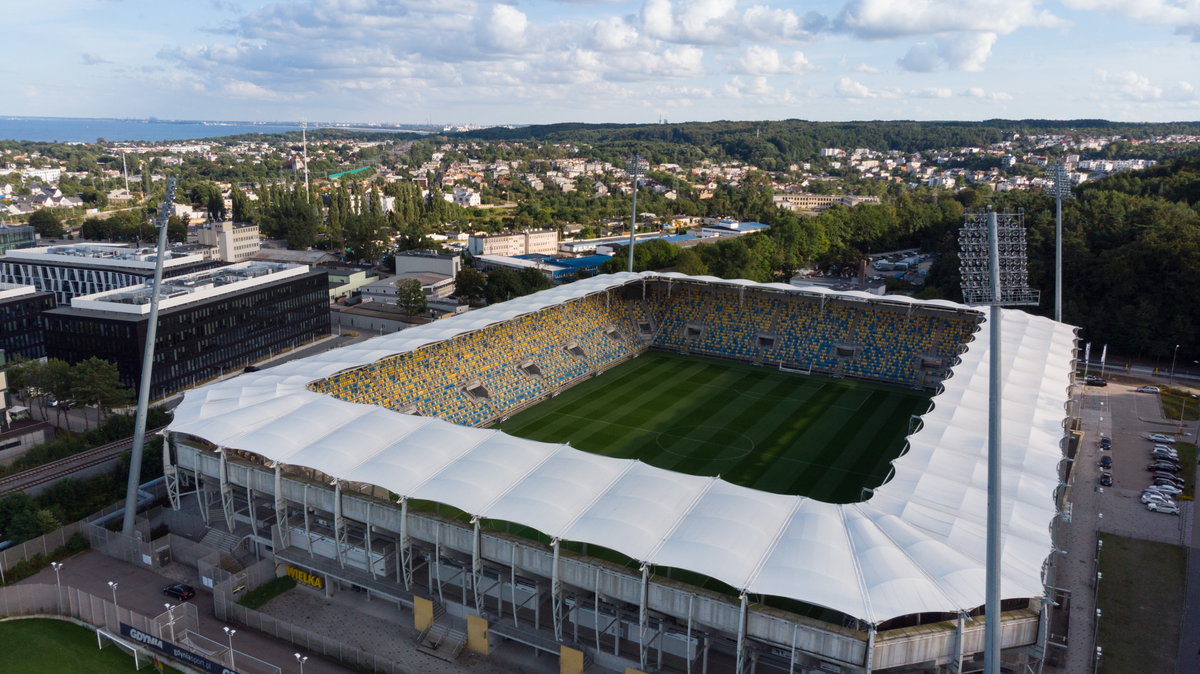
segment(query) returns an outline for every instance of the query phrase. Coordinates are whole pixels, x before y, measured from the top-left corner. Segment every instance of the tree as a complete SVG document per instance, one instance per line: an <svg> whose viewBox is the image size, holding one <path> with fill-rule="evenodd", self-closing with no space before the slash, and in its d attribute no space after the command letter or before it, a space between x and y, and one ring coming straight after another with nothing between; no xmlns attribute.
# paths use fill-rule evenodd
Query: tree
<svg viewBox="0 0 1200 674"><path fill-rule="evenodd" d="M99 417L98 422L103 419L105 412L115 406L126 403L131 399L130 391L121 384L118 368L112 363L94 356L78 363L74 366L71 381L71 394L74 399L84 403L96 405Z"/></svg>
<svg viewBox="0 0 1200 674"><path fill-rule="evenodd" d="M384 253L386 245L384 240L383 223L381 216L373 213L364 212L352 215L346 218L343 232L345 239L347 258L353 261L365 261L371 263L377 262Z"/></svg>
<svg viewBox="0 0 1200 674"><path fill-rule="evenodd" d="M65 233L60 216L53 210L49 208L42 208L32 214L29 220L29 224L33 226L36 233L44 238L61 238Z"/></svg>
<svg viewBox="0 0 1200 674"><path fill-rule="evenodd" d="M168 220L168 241L173 242L186 243L188 235L188 226L182 217L171 215Z"/></svg>
<svg viewBox="0 0 1200 674"><path fill-rule="evenodd" d="M416 279L405 279L396 283L397 305L406 315L411 317L424 312L427 308L427 302L420 281Z"/></svg>
<svg viewBox="0 0 1200 674"><path fill-rule="evenodd" d="M465 267L456 276L456 294L461 298L467 299L467 303L478 302L484 299L486 295L487 279L482 273L473 268Z"/></svg>
<svg viewBox="0 0 1200 674"><path fill-rule="evenodd" d="M680 273L691 275L707 275L709 272L707 267L701 258L693 248L687 248L680 251L679 255L676 257L675 270Z"/></svg>

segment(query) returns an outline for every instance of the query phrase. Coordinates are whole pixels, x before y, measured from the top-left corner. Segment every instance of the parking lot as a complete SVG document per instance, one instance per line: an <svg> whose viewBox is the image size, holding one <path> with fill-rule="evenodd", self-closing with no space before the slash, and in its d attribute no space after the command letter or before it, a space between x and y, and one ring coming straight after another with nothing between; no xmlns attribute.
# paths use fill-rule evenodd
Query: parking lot
<svg viewBox="0 0 1200 674"><path fill-rule="evenodd" d="M1092 655L1094 649L1097 531L1189 547L1189 563L1200 560L1193 537L1194 501L1179 500L1180 515L1151 512L1140 500L1142 490L1152 482L1147 468L1154 443L1146 438L1150 433L1162 433L1190 443L1196 440L1196 421L1189 422L1181 434L1179 421L1164 420L1157 394L1136 391L1141 382L1110 381L1108 386L1075 386L1072 412L1081 418L1082 441L1075 459L1073 480L1069 494L1070 522L1061 527L1058 539L1064 554L1058 556L1053 584L1071 591L1069 645L1066 663L1059 671L1084 673L1095 671ZM1200 658L1192 641L1197 638L1185 628L1177 672L1200 671ZM1193 582L1187 589L1187 626L1200 606L1200 584ZM1099 485L1101 458L1111 455L1113 486L1106 487ZM1195 481L1196 465L1183 465L1179 475ZM1102 435L1112 438L1111 450L1102 450L1098 440Z"/></svg>

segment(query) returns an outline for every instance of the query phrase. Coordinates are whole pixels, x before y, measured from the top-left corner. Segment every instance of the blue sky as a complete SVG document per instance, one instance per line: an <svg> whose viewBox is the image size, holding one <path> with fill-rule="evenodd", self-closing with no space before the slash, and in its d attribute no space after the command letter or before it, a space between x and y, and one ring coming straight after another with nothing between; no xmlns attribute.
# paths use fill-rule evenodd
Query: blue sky
<svg viewBox="0 0 1200 674"><path fill-rule="evenodd" d="M5 2L0 14L1 114L16 115L437 123L464 124L690 121L799 118L815 120L886 119L1091 118L1137 121L1200 120L1200 0L853 0L813 2L766 0L280 0L53 0L46 2Z"/></svg>

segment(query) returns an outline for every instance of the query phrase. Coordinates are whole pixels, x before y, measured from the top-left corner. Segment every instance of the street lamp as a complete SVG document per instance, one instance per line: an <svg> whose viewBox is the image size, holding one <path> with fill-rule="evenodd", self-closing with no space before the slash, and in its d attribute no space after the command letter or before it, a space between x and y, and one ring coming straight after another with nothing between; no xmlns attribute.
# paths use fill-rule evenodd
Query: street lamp
<svg viewBox="0 0 1200 674"><path fill-rule="evenodd" d="M230 663L230 669L236 669L234 658L234 651L232 643L232 638L237 630L229 627L224 625L223 629L227 636L229 641Z"/></svg>
<svg viewBox="0 0 1200 674"><path fill-rule="evenodd" d="M174 624L175 620L173 616L173 608L175 608L175 605L168 603L164 603L164 607L167 609L168 613L169 621L168 623L171 629L171 636L170 641L175 643L175 631Z"/></svg>
<svg viewBox="0 0 1200 674"><path fill-rule="evenodd" d="M1169 384L1173 384L1173 378L1175 369L1175 365L1177 353L1180 346L1181 345L1177 344L1174 349L1169 377Z"/></svg>
<svg viewBox="0 0 1200 674"><path fill-rule="evenodd" d="M299 664L300 668L300 674L303 674L304 664L307 660L309 656L303 656L298 652L293 654Z"/></svg>
<svg viewBox="0 0 1200 674"><path fill-rule="evenodd" d="M60 612L61 612L62 605L61 586L60 571L64 564L57 562L50 562L56 576L56 595Z"/></svg>
<svg viewBox="0 0 1200 674"><path fill-rule="evenodd" d="M118 585L118 583L114 581L108 581L107 584L110 588L112 592L113 601L114 605L114 613L116 617L117 622L119 623L119 606L117 602L117 597L116 593Z"/></svg>

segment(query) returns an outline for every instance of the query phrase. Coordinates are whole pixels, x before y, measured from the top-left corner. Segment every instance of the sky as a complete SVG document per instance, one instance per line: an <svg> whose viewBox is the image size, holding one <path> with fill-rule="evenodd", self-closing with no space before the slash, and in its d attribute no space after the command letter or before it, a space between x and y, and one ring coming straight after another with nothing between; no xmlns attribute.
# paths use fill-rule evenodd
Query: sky
<svg viewBox="0 0 1200 674"><path fill-rule="evenodd" d="M878 119L1099 118L1127 121L1200 120L1200 0L825 0L421 0L7 0L0 4L0 115L278 121L503 124L801 119L823 121Z"/></svg>

